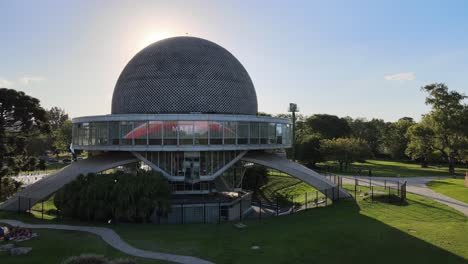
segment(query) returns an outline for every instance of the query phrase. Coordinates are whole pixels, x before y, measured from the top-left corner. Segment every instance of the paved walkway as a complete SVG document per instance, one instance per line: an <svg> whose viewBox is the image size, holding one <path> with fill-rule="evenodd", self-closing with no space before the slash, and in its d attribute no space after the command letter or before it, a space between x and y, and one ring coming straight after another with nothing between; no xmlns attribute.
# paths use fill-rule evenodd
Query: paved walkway
<svg viewBox="0 0 468 264"><path fill-rule="evenodd" d="M212 262L191 256L185 256L142 250L131 246L121 239L119 235L114 231L112 229L100 227L80 226L61 225L49 224L26 224L20 221L5 219L0 219L0 223L4 223L13 226L35 229L51 229L73 231L81 231L94 234L102 238L107 243L116 249L132 256L151 259L167 261L186 264L213 264Z"/></svg>
<svg viewBox="0 0 468 264"><path fill-rule="evenodd" d="M436 201L447 205L457 210L462 213L466 216L468 216L468 204L457 200L436 192L429 188L426 184L431 181L439 179L445 177L411 177L405 178L383 177L372 177L372 182L379 185L383 186L385 180L389 181L393 181L398 180L401 182L407 181L407 191ZM360 176L343 176L346 183L350 184L354 184L354 178L361 179L368 181L370 177Z"/></svg>

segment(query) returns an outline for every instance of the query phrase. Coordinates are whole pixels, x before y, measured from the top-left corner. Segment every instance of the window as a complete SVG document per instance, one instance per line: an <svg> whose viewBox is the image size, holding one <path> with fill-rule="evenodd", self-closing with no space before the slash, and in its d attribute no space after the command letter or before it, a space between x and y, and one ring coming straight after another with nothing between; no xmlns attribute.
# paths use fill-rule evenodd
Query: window
<svg viewBox="0 0 468 264"><path fill-rule="evenodd" d="M132 133L134 140L134 144L137 145L147 145L148 129L148 123L146 122L134 122L134 128L132 132Z"/></svg>
<svg viewBox="0 0 468 264"><path fill-rule="evenodd" d="M268 123L268 144L276 144L276 127L275 123Z"/></svg>
<svg viewBox="0 0 468 264"><path fill-rule="evenodd" d="M210 143L210 144L215 145L223 144L222 143L222 134L223 136L222 129L223 129L222 122L214 121L210 121L209 125Z"/></svg>
<svg viewBox="0 0 468 264"><path fill-rule="evenodd" d="M249 136L249 123L247 122L238 122L237 129L237 144L248 144Z"/></svg>
<svg viewBox="0 0 468 264"><path fill-rule="evenodd" d="M178 122L179 140L179 144L182 145L191 145L193 144L194 130L194 122L192 121L180 121Z"/></svg>
<svg viewBox="0 0 468 264"><path fill-rule="evenodd" d="M177 139L177 122L175 121L164 121L163 124L163 144L166 145L176 145L178 144Z"/></svg>
<svg viewBox="0 0 468 264"><path fill-rule="evenodd" d="M132 131L133 131L133 122L131 121L124 121L120 122L120 144L125 145L132 145L133 143L133 139L134 135Z"/></svg>
<svg viewBox="0 0 468 264"><path fill-rule="evenodd" d="M268 123L260 123L259 127L260 133L260 144L267 144L268 142Z"/></svg>
<svg viewBox="0 0 468 264"><path fill-rule="evenodd" d="M194 126L195 144L198 145L207 145L208 143L208 122L206 121L196 121L194 122Z"/></svg>
<svg viewBox="0 0 468 264"><path fill-rule="evenodd" d="M95 130L95 144L98 145L107 145L108 143L108 122L96 122L95 124L94 122Z"/></svg>
<svg viewBox="0 0 468 264"><path fill-rule="evenodd" d="M112 144L115 145L119 145L119 122L113 121L114 122L109 122L110 138Z"/></svg>
<svg viewBox="0 0 468 264"><path fill-rule="evenodd" d="M279 144L283 144L283 130L284 130L283 128L284 124L276 124L276 143Z"/></svg>
<svg viewBox="0 0 468 264"><path fill-rule="evenodd" d="M228 145L232 145L236 144L236 138L237 122L227 121L225 122L224 123L224 130L223 128L224 134L224 144Z"/></svg>
<svg viewBox="0 0 468 264"><path fill-rule="evenodd" d="M148 126L148 140L149 145L161 145L162 143L163 121L149 121Z"/></svg>
<svg viewBox="0 0 468 264"><path fill-rule="evenodd" d="M255 122L251 122L250 125L250 144L259 144L259 123Z"/></svg>

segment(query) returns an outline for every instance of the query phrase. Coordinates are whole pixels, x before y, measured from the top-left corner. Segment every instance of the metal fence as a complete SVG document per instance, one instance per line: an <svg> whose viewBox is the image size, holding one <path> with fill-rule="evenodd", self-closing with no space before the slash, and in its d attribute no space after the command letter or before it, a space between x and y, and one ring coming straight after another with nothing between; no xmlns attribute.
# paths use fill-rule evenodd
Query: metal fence
<svg viewBox="0 0 468 264"><path fill-rule="evenodd" d="M367 194L371 200L380 200L385 199L391 202L398 202L402 205L406 200L406 188L407 184L406 181L402 182L396 180L392 180L382 179L384 180L376 179L372 179L372 176L367 179L363 178L354 178L354 196L357 197L358 190L362 194Z"/></svg>
<svg viewBox="0 0 468 264"><path fill-rule="evenodd" d="M344 186L351 195L354 190L354 197L363 196L363 198L378 201L386 201L402 203L406 200L406 182L392 181L387 180L377 181L370 179L362 179L345 177L333 175L327 175L326 177L337 186L319 191L307 192L291 195L282 195L278 194L272 198L266 199L252 198L252 196L245 196L231 202L220 201L216 202L210 201L195 203L173 203L169 215L163 217L156 209L150 217L151 222L158 224L210 223L221 223L231 221L241 221L247 219L262 219L270 217L293 214L300 211L316 208L326 207L346 197L340 197L340 188L343 188L343 182L348 186ZM55 208L48 208L48 204L46 200L41 200L36 203L36 199L25 197L19 197L18 209L18 213L22 213L27 206L26 212L31 213L40 218L54 218L57 220L68 218L60 211ZM138 208L134 208L134 214L133 218L140 220L134 222L147 222L148 218L139 214ZM119 219L111 217L110 222L117 222ZM96 213L93 208L87 208L92 214ZM96 201L83 201L86 202L98 202Z"/></svg>

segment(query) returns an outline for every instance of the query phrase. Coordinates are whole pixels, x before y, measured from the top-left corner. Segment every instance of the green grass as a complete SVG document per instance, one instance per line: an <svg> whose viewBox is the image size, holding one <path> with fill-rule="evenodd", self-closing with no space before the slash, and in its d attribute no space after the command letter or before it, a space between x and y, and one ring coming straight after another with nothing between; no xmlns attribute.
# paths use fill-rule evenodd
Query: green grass
<svg viewBox="0 0 468 264"><path fill-rule="evenodd" d="M365 200L358 196L358 202L350 201L340 201L328 207L307 210L290 215L260 220L249 220L244 222L248 227L241 229L234 228L233 223L217 224L158 225L144 224L129 224L107 225L115 230L130 244L143 249L196 256L220 263L366 263L373 260L382 263L468 263L468 218L449 207L416 195L408 194L408 205L402 206ZM88 251L93 248L110 255L115 254L94 243L93 236L88 236L85 243L77 233L63 237L40 235L45 246L37 247L38 256L57 253L62 255L75 254ZM23 220L29 218L31 222L56 222L34 219L27 216L20 216ZM11 217L17 214L0 213L0 217ZM260 250L251 250L253 245L259 246ZM76 248L76 252L70 252L68 247ZM66 240L65 244L61 245L62 240Z"/></svg>
<svg viewBox="0 0 468 264"><path fill-rule="evenodd" d="M119 226L115 228L128 242L141 248L186 254L207 258L218 263L363 263L376 259L380 263L467 263L468 259L467 235L468 225L466 217L443 205L409 194L409 203L406 207L360 200L357 205L352 201L342 201L328 207L300 212L292 215L268 219L261 221L251 220L245 222L248 227L240 230L235 228L232 224L212 225L162 226L135 225ZM262 248L257 251L250 249L254 244Z"/></svg>
<svg viewBox="0 0 468 264"><path fill-rule="evenodd" d="M284 202L290 203L301 204L301 205L305 203L305 193L308 193L308 201L311 202L316 198L316 189L298 179L286 174L273 171L269 171L268 180L267 184L263 185L260 189L258 196L258 198L271 203L276 203L276 196L278 195L284 198L279 202L285 206ZM323 198L325 196L319 192L319 198Z"/></svg>
<svg viewBox="0 0 468 264"><path fill-rule="evenodd" d="M301 181L286 174L273 171L269 171L268 182L260 188L258 198L266 201L271 202L275 201L276 197L276 192L287 187L293 186L301 183Z"/></svg>
<svg viewBox="0 0 468 264"><path fill-rule="evenodd" d="M429 188L430 188L435 191L450 197L457 200L467 203L468 203L468 188L464 184L464 179L442 179L444 180L440 180L432 181L427 184Z"/></svg>
<svg viewBox="0 0 468 264"><path fill-rule="evenodd" d="M164 263L157 261L151 261L128 256L112 248L98 237L91 234L81 232L61 231L57 230L35 229L34 232L38 233L38 237L32 239L28 241L13 243L20 247L32 247L33 249L28 255L18 256L11 256L6 252L0 252L0 263L17 264L36 264L49 263L58 264L70 256L76 256L82 254L91 254L104 255L110 258L121 258L134 259L141 263ZM0 246L6 243L7 242L0 242Z"/></svg>
<svg viewBox="0 0 468 264"><path fill-rule="evenodd" d="M372 176L391 177L395 177L399 175L402 177L433 176L448 176L448 167L444 166L439 167L437 166L429 166L429 168L421 168L420 164L404 162L377 160L368 160L364 163L356 162L351 164L347 171L340 171L337 162L330 161L316 164L322 168L330 168L330 172L346 175L357 175L359 168L363 172L360 174L367 177L369 168L372 172ZM456 175L464 175L465 172L468 171L468 167L456 167Z"/></svg>

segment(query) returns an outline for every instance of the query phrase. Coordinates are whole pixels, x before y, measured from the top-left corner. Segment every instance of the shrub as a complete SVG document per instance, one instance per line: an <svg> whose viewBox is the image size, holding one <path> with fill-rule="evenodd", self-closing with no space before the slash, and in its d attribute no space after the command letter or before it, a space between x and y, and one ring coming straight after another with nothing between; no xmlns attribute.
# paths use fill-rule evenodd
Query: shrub
<svg viewBox="0 0 468 264"><path fill-rule="evenodd" d="M137 263L133 260L129 259L120 259L110 260L101 255L83 254L82 255L69 257L69 258L62 262L62 264L135 264Z"/></svg>
<svg viewBox="0 0 468 264"><path fill-rule="evenodd" d="M87 254L83 254L79 256L74 256L70 257L61 263L64 264L104 264L108 263L108 261L104 256L98 255Z"/></svg>
<svg viewBox="0 0 468 264"><path fill-rule="evenodd" d="M169 186L166 180L156 173L139 170L136 175L120 172L102 175L91 174L78 176L76 180L66 185L56 193L54 200L55 204L62 215L85 220L90 220L107 221L111 219L124 221L138 222L148 220L156 208L161 215L167 215L170 208L170 198L171 194Z"/></svg>

